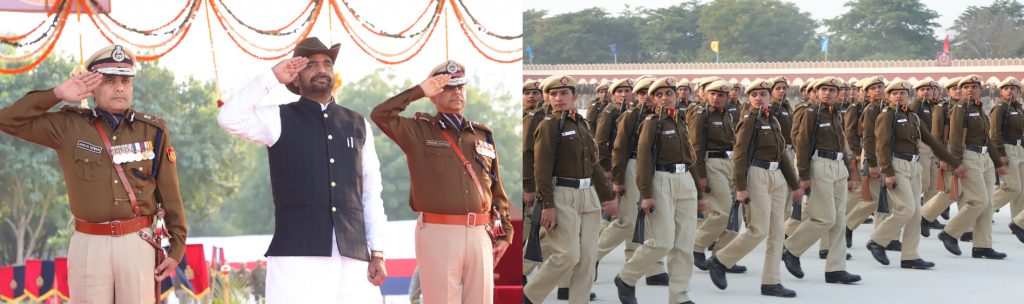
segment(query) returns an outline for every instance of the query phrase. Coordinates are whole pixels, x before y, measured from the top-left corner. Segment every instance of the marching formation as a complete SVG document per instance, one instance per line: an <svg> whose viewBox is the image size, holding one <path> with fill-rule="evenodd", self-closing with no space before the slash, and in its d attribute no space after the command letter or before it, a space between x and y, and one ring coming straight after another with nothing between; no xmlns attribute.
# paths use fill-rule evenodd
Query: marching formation
<svg viewBox="0 0 1024 304"><path fill-rule="evenodd" d="M755 80L745 86L713 76L689 80L649 75L600 83L583 116L573 105L581 95L575 77L560 74L523 83L524 231L524 303L540 303L557 287L557 299L586 304L596 296L591 291L601 259L625 242L626 261L613 280L621 303L637 303L635 289L641 278L648 285L668 286L668 303L693 303L688 290L694 267L707 272L713 284L722 291L728 287L727 274L743 274L748 269L736 263L766 239L761 295L794 298L798 293L781 285L781 266L796 278L805 278L801 264L805 252L818 242L818 256L825 261L825 282L852 285L862 278L846 269L853 233L864 223L874 223L866 247L877 263L890 265L888 251L899 252L899 266L905 269L929 269L937 266L918 255L919 240L940 229L937 238L950 254L961 255L961 242L972 242L972 258L1004 259L1007 255L992 248L992 214L1009 203L1013 219L1008 229L1024 244L1024 109L1021 104L1021 83L1011 76L993 86L988 97L981 96L986 85L978 74L956 77L941 84L928 77L915 83L875 76L851 82L831 76L812 80L797 88L800 98L789 100L790 83L784 76Z"/></svg>

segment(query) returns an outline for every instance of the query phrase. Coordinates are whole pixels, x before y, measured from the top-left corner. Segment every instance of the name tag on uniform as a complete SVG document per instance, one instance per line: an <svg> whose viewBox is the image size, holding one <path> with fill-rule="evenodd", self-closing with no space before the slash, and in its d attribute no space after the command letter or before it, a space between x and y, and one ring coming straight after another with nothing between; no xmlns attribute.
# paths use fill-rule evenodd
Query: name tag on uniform
<svg viewBox="0 0 1024 304"><path fill-rule="evenodd" d="M783 116L788 116L791 114L787 111L783 111L781 112Z"/></svg>
<svg viewBox="0 0 1024 304"><path fill-rule="evenodd" d="M570 131L562 132L561 135L563 137L574 135L577 133L575 132L577 131L574 130Z"/></svg>
<svg viewBox="0 0 1024 304"><path fill-rule="evenodd" d="M1020 113L1016 112L1011 112L1008 114L1013 115L1017 115Z"/></svg>
<svg viewBox="0 0 1024 304"><path fill-rule="evenodd" d="M676 130L665 130L667 131L662 131L663 136L664 135L668 135L675 134L676 132Z"/></svg>
<svg viewBox="0 0 1024 304"><path fill-rule="evenodd" d="M450 148L450 143L444 140L426 140L426 145L428 146L437 147L441 147Z"/></svg>
<svg viewBox="0 0 1024 304"><path fill-rule="evenodd" d="M897 122L899 123L903 123L907 122L907 119L898 119Z"/></svg>
<svg viewBox="0 0 1024 304"><path fill-rule="evenodd" d="M923 112L926 113L930 113L930 110L926 109L923 109Z"/></svg>
<svg viewBox="0 0 1024 304"><path fill-rule="evenodd" d="M99 154L102 152L102 148L103 147L80 140L77 143L77 147L84 150L94 153Z"/></svg>
<svg viewBox="0 0 1024 304"><path fill-rule="evenodd" d="M738 111L737 110L736 108L731 108L727 111L734 112Z"/></svg>
<svg viewBox="0 0 1024 304"><path fill-rule="evenodd" d="M720 127L724 124L721 122L713 122L713 125L717 127Z"/></svg>
<svg viewBox="0 0 1024 304"><path fill-rule="evenodd" d="M831 125L831 123L822 123L824 124L819 124L819 127L830 127Z"/></svg>
<svg viewBox="0 0 1024 304"><path fill-rule="evenodd" d="M761 126L759 127L763 130L770 130L771 128L771 126L766 125L765 126Z"/></svg>
<svg viewBox="0 0 1024 304"><path fill-rule="evenodd" d="M477 154L494 159L496 158L496 154L494 146L485 141L479 140L476 143L476 150Z"/></svg>
<svg viewBox="0 0 1024 304"><path fill-rule="evenodd" d="M980 116L980 113L974 112L976 113L969 113L968 116L971 117L975 117Z"/></svg>

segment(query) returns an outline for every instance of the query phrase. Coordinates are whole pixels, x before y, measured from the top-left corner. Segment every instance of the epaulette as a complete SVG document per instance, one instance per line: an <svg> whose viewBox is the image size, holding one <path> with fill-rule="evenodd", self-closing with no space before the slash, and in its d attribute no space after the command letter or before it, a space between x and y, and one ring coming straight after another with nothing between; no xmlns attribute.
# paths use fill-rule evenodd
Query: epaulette
<svg viewBox="0 0 1024 304"><path fill-rule="evenodd" d="M471 126L476 129L480 129L485 131L489 133L493 133L492 129L489 126L485 125L482 123L474 121L471 121Z"/></svg>
<svg viewBox="0 0 1024 304"><path fill-rule="evenodd" d="M61 107L60 110L66 112L71 112L83 115L94 117L99 116L93 109L80 107L78 106L68 104Z"/></svg>
<svg viewBox="0 0 1024 304"><path fill-rule="evenodd" d="M134 112L129 115L133 115L128 119L132 119L150 124L162 129L166 129L167 125L165 120L157 116L140 112Z"/></svg>
<svg viewBox="0 0 1024 304"><path fill-rule="evenodd" d="M654 114L650 114L646 116L645 120L652 120L655 116Z"/></svg>
<svg viewBox="0 0 1024 304"><path fill-rule="evenodd" d="M433 121L433 115L432 115L428 113L420 112L418 112L414 114L415 119L418 119L426 121Z"/></svg>

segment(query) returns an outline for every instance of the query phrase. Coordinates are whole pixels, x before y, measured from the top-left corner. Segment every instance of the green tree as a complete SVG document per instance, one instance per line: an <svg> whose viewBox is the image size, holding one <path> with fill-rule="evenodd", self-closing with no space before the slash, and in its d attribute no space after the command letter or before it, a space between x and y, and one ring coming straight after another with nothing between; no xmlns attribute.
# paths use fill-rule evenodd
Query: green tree
<svg viewBox="0 0 1024 304"><path fill-rule="evenodd" d="M719 40L720 56L727 61L791 61L806 48L806 42L814 39L814 29L817 25L808 12L803 12L794 4L777 0L720 0L708 4L700 9L698 25L700 32L709 41ZM707 47L701 47L702 61L714 60L714 53Z"/></svg>
<svg viewBox="0 0 1024 304"><path fill-rule="evenodd" d="M656 9L642 9L643 18L636 18L633 26L638 27L638 42L643 48L640 52L645 60L642 62L675 62L700 61L698 57L699 51L705 38L703 34L698 30L698 22L701 6L697 1L693 0L669 7Z"/></svg>
<svg viewBox="0 0 1024 304"><path fill-rule="evenodd" d="M949 30L955 34L950 41L956 57L965 58L1014 58L1024 56L1024 5L1015 0L998 0L987 7L971 6L960 15Z"/></svg>
<svg viewBox="0 0 1024 304"><path fill-rule="evenodd" d="M853 0L844 5L849 11L837 17L823 21L828 28L828 36L830 40L830 58L837 60L874 60L921 59L933 57L939 42L935 39L934 30L938 25L935 20L939 15L918 0Z"/></svg>

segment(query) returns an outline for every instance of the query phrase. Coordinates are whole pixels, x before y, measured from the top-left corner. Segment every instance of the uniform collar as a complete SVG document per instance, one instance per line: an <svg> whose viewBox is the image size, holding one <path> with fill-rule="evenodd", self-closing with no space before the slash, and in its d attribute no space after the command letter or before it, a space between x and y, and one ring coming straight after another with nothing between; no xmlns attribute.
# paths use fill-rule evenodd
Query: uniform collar
<svg viewBox="0 0 1024 304"><path fill-rule="evenodd" d="M447 128L456 126L456 124L461 123L461 129L457 130L460 132L468 129L470 132L475 131L473 127L471 122L466 119L463 115L459 114L449 114L437 112L434 117L435 120L442 129L447 129Z"/></svg>
<svg viewBox="0 0 1024 304"><path fill-rule="evenodd" d="M133 109L129 108L124 112L120 114L115 114L98 108L92 108L92 114L93 120L102 119L109 123L108 119L110 119L115 115L122 116L118 121L119 126L121 121L127 121L128 125L133 125L134 119L136 114Z"/></svg>

